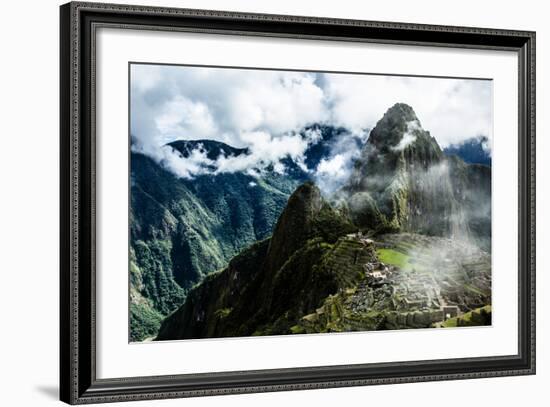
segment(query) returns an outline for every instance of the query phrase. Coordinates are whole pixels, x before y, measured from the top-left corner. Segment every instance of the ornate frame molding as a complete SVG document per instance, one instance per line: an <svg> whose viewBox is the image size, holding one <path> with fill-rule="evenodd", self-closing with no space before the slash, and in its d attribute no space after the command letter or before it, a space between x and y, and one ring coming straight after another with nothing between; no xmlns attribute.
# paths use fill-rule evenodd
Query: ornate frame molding
<svg viewBox="0 0 550 407"><path fill-rule="evenodd" d="M535 75L535 33L522 31L308 17L93 3L73 2L61 6L60 71L60 128L61 162L60 171L61 193L60 288L61 296L60 319L60 392L62 401L75 404L306 389L535 374ZM100 26L115 26L121 28L145 30L170 30L239 35L368 42L517 51L519 58L519 234L519 355L463 359L299 368L237 372L108 379L96 379L95 315L95 29Z"/></svg>

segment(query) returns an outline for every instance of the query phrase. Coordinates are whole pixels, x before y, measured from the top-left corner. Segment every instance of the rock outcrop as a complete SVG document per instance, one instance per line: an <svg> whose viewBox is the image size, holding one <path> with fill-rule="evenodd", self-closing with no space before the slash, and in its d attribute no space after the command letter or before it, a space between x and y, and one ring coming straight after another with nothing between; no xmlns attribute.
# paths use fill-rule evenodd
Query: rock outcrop
<svg viewBox="0 0 550 407"><path fill-rule="evenodd" d="M347 203L353 222L359 226L380 232L412 232L437 236L447 236L464 239L474 238L488 240L491 228L482 223L484 219L490 219L490 167L465 163L456 156L446 157L436 141L422 126L413 109L405 104L396 104L388 110L372 131L348 183L341 191L341 195ZM486 206L480 211L480 203Z"/></svg>

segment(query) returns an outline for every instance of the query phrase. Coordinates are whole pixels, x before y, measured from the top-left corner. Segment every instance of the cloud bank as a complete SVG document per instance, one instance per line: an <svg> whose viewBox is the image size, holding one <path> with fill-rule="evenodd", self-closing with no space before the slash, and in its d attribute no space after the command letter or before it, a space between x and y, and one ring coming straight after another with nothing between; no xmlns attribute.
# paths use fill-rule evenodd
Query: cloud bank
<svg viewBox="0 0 550 407"><path fill-rule="evenodd" d="M429 130L442 147L481 135L492 141L492 85L490 81L349 74L337 74L279 71L133 64L131 68L131 129L133 149L148 155L180 177L190 178L199 174L243 171L252 174L269 166L282 174L286 170L281 160L289 157L303 169L311 172L321 186L330 189L340 180L348 176L354 159L359 153L349 137L364 138L389 107L399 102L406 103L413 107L424 129ZM195 140L207 139L220 141L238 148L248 148L249 154L236 156L221 156L215 161L208 158L205 151L198 148L184 160L166 143L180 139ZM320 135L314 131L304 131L305 127L315 123L327 124L342 127L348 130L332 147L330 153L314 168L306 168L304 155L308 147L319 141ZM406 144L414 141L414 129L420 123L412 123L403 141L395 148L405 148Z"/></svg>

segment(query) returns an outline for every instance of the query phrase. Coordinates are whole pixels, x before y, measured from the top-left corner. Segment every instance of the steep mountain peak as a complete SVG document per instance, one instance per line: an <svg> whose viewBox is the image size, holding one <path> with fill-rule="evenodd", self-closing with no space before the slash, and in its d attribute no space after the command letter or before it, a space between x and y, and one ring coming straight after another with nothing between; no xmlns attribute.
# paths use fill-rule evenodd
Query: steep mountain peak
<svg viewBox="0 0 550 407"><path fill-rule="evenodd" d="M424 131L418 118L412 107L403 103L397 103L389 108L370 133L368 145L375 147L384 153L389 152L397 152L402 151L410 145L416 143L419 139L430 140L437 144L429 134L429 132Z"/></svg>
<svg viewBox="0 0 550 407"><path fill-rule="evenodd" d="M403 103L397 103L388 110L372 130L362 152L361 157L355 164L355 170L350 179L346 189L354 191L363 190L382 192L392 183L396 175L405 175L411 172L416 172L421 169L426 170L435 164L439 163L444 159L444 155L436 140L431 136L429 132L423 129L412 107Z"/></svg>
<svg viewBox="0 0 550 407"><path fill-rule="evenodd" d="M349 193L349 202L352 220L361 227L369 227L379 231L413 230L428 234L443 235L451 234L460 215L455 213L456 203L448 167L443 153L436 140L421 125L413 109L406 104L398 103L390 108L371 132L360 159L356 162L355 169L345 190Z"/></svg>
<svg viewBox="0 0 550 407"><path fill-rule="evenodd" d="M282 266L286 259L308 240L315 236L321 236L327 241L335 241L340 235L356 230L349 221L339 213L323 198L320 189L313 183L308 181L297 188L291 196L274 229L273 235L270 243L268 259L268 268L275 271Z"/></svg>
<svg viewBox="0 0 550 407"><path fill-rule="evenodd" d="M321 193L318 187L311 181L307 181L298 187L290 197L288 201L287 207L285 209L284 213L294 210L294 207L299 206L303 206L302 210L303 209L309 214L315 214L320 208L322 201Z"/></svg>
<svg viewBox="0 0 550 407"><path fill-rule="evenodd" d="M396 103L387 110L383 117L379 122L382 122L393 119L399 119L407 121L417 120L416 114L413 108L409 105L405 103Z"/></svg>
<svg viewBox="0 0 550 407"><path fill-rule="evenodd" d="M311 182L306 182L297 188L293 194L289 197L287 205L281 215L275 227L269 250L271 255L269 257L272 261L271 268L276 269L281 266L280 262L284 262L292 253L306 241L311 229L311 223L323 206L323 200L320 190Z"/></svg>

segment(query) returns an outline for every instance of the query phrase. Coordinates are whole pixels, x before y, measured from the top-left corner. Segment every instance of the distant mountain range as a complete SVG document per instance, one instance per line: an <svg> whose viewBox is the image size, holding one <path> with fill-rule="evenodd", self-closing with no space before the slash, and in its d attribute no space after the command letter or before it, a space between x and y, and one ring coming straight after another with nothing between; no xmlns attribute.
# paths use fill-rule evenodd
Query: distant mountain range
<svg viewBox="0 0 550 407"><path fill-rule="evenodd" d="M485 135L468 139L461 143L448 146L443 150L446 155L455 155L461 158L465 163L486 165L491 166L491 155L488 146L489 140Z"/></svg>
<svg viewBox="0 0 550 407"><path fill-rule="evenodd" d="M230 259L252 243L269 237L278 218L287 203L288 198L298 185L310 179L310 175L290 159L284 159L285 175L279 174L269 167L259 178L240 172L197 176L192 179L179 178L154 160L143 154L132 152L131 157L130 261L131 295L130 310L130 340L137 341L156 335L161 320L183 303L189 289L210 273L225 267ZM215 160L222 154L226 156L236 156L248 154L248 150L235 148L221 142L210 140L181 140L168 144L185 159L199 147L210 160ZM317 125L304 129L319 131L320 139L306 153L306 165L312 169L330 153L330 144L345 130L326 126Z"/></svg>

